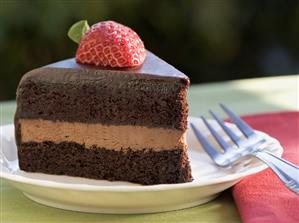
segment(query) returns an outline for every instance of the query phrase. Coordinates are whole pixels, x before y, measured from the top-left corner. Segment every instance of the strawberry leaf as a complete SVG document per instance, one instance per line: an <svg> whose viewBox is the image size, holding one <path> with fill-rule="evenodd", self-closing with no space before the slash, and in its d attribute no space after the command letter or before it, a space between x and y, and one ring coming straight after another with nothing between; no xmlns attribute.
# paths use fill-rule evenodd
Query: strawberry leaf
<svg viewBox="0 0 299 223"><path fill-rule="evenodd" d="M81 39L90 28L88 24L87 20L82 20L77 22L71 26L68 32L68 37L72 40L77 43L79 43Z"/></svg>

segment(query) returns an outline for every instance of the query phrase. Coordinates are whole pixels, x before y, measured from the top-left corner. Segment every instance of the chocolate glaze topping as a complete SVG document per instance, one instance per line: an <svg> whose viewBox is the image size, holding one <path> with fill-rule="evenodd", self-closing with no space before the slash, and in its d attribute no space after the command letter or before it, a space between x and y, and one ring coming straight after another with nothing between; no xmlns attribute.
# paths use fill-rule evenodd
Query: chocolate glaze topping
<svg viewBox="0 0 299 223"><path fill-rule="evenodd" d="M112 74L137 74L146 76L148 75L152 76L165 77L171 77L184 79L189 81L189 78L184 74L172 66L149 51L147 51L147 56L144 62L141 66L132 68L113 68L101 67L86 65L78 64L74 58L68 59L51 64L45 67L62 68L69 69L88 70L90 69L95 70L100 73L103 72L107 73L108 72Z"/></svg>

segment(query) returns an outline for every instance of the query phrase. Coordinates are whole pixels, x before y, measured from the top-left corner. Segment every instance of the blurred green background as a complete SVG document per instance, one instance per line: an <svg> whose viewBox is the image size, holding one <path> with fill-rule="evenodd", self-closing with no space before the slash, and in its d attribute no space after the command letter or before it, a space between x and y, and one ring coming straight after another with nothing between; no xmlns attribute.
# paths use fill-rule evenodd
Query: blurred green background
<svg viewBox="0 0 299 223"><path fill-rule="evenodd" d="M114 20L131 27L139 34L145 43L146 48L152 51L188 75L193 83L211 82L263 76L299 73L299 2L290 0L253 0L249 1L225 0L112 0L87 0L83 1L69 0L0 0L0 100L14 99L17 85L22 75L33 68L66 58L73 57L77 46L67 38L66 34L69 27L75 22L82 19L87 19L92 24L102 20Z"/></svg>

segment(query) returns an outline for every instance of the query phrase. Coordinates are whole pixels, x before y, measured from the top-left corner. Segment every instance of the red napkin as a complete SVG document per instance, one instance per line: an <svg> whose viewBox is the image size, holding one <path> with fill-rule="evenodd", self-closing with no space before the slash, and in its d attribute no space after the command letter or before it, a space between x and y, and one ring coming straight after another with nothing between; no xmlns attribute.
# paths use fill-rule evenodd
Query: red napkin
<svg viewBox="0 0 299 223"><path fill-rule="evenodd" d="M233 187L232 191L234 199L236 203L243 222L248 223L295 223L299 223L299 196L288 190L272 171L269 168L254 175L247 177ZM284 149L283 158L299 165L299 112L284 112L282 113L271 113L248 116L243 117L252 127L265 132L279 140Z"/></svg>

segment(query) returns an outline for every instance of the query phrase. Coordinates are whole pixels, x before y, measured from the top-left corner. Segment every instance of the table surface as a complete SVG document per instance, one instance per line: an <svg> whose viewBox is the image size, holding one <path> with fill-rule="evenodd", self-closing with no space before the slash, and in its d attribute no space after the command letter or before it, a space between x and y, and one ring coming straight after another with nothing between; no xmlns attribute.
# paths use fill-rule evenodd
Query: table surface
<svg viewBox="0 0 299 223"><path fill-rule="evenodd" d="M116 215L94 214L66 211L48 207L41 205L29 200L20 192L1 179L1 183L0 222L87 222L132 222L203 222L210 222L208 223L225 222L236 223L241 221L229 190L225 191L215 200L203 205L183 210L163 213L140 215ZM299 110L299 75L293 75L289 76L283 76L242 80L208 84L191 85L188 96L190 109L190 115L195 116L202 114L207 115L207 110L210 109L221 112L218 106L219 101L226 104L240 115L252 114L262 112L270 112L292 110ZM12 123L15 109L15 101L0 103L0 125Z"/></svg>

